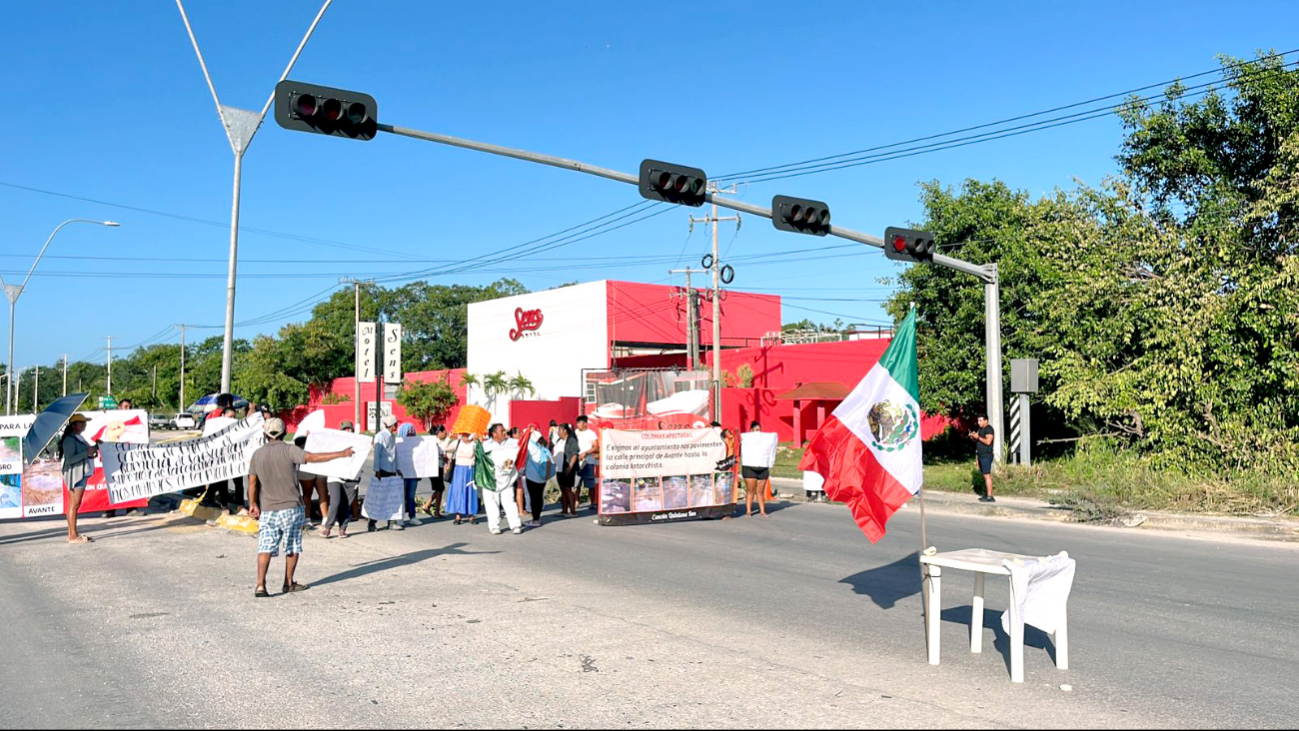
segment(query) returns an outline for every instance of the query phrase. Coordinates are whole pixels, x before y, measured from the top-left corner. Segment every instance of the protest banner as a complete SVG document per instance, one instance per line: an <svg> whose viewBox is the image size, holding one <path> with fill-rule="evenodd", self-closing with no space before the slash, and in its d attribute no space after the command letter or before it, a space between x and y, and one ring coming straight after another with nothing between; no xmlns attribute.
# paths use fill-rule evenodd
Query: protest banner
<svg viewBox="0 0 1299 731"><path fill-rule="evenodd" d="M46 459L34 460L24 471L21 444L36 418L35 414L0 418L0 519L7 519L62 514L69 499L66 486L62 481L61 462L57 457L57 444L45 451ZM149 434L146 412L142 410L82 411L89 421L82 437L92 445L105 441L149 444ZM147 506L147 498L116 503L111 500L105 484L102 462L97 457L94 471L87 484L78 514Z"/></svg>
<svg viewBox="0 0 1299 731"><path fill-rule="evenodd" d="M232 417L212 416L204 420L201 436L206 437L211 435L235 423L238 420Z"/></svg>
<svg viewBox="0 0 1299 731"><path fill-rule="evenodd" d="M607 429L601 431L601 477L599 521L602 525L617 525L668 522L726 516L734 511L734 472L717 472L717 466L726 456L726 445L712 428L638 431Z"/></svg>
<svg viewBox="0 0 1299 731"><path fill-rule="evenodd" d="M400 477L388 477L382 478L372 477L365 493L362 508L362 516L371 520L402 520L404 513L404 480Z"/></svg>
<svg viewBox="0 0 1299 731"><path fill-rule="evenodd" d="M323 409L317 409L306 416L299 422L295 430L295 438L299 435L308 435L314 430L326 428L326 416Z"/></svg>
<svg viewBox="0 0 1299 731"><path fill-rule="evenodd" d="M402 437L397 439L397 468L404 478L414 478L435 477L439 475L442 453L435 437Z"/></svg>
<svg viewBox="0 0 1299 731"><path fill-rule="evenodd" d="M251 455L266 441L262 432L263 418L259 412L208 435L190 440L163 445L136 444L104 442L99 447L110 498L115 502L142 499L168 492L207 485L247 474Z"/></svg>
<svg viewBox="0 0 1299 731"><path fill-rule="evenodd" d="M340 458L324 462L312 463L308 469L314 475L350 480L357 480L370 452L372 442L370 437L332 429L319 428L311 431L306 440L306 451L313 453L326 453L345 450L350 446L353 450L352 458Z"/></svg>

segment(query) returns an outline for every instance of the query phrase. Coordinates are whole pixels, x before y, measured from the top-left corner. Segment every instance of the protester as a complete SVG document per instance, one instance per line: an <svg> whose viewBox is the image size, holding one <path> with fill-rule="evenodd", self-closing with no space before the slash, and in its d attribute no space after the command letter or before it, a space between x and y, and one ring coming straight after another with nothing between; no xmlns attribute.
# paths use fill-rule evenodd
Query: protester
<svg viewBox="0 0 1299 731"><path fill-rule="evenodd" d="M755 494L759 503L760 514L764 517L769 517L766 508L766 503L770 498L770 469L774 464L774 451L766 448L768 440L747 439L742 438L742 442L747 441L747 444L742 443L740 453L740 462L746 489L746 517L752 517L752 506ZM755 420L751 423L749 434L763 434L760 422Z"/></svg>
<svg viewBox="0 0 1299 731"><path fill-rule="evenodd" d="M553 459L556 471L556 476L561 492L561 515L567 517L576 517L578 496L574 494L574 487L579 471L579 458L580 448L571 423L558 426L557 439L553 447Z"/></svg>
<svg viewBox="0 0 1299 731"><path fill-rule="evenodd" d="M228 481L223 481L209 485L208 489L216 506L227 509L230 514L241 514L246 513L244 497L244 477L240 475L232 478ZM230 418L238 418L233 407L227 407L222 410L220 416ZM234 484L233 497L233 502L231 498L230 482Z"/></svg>
<svg viewBox="0 0 1299 731"><path fill-rule="evenodd" d="M559 425L555 419L550 420L546 437L548 442L547 446L553 450L554 447L557 442L559 433Z"/></svg>
<svg viewBox="0 0 1299 731"><path fill-rule="evenodd" d="M423 507L424 512L435 519L440 519L442 515L441 505L445 488L446 466L446 448L448 444L446 427L440 424L430 436L437 445L439 451L438 464L438 474L429 477L432 494Z"/></svg>
<svg viewBox="0 0 1299 731"><path fill-rule="evenodd" d="M123 399L119 402L118 409L123 410L129 410L133 408L133 404L131 399L127 398Z"/></svg>
<svg viewBox="0 0 1299 731"><path fill-rule="evenodd" d="M420 526L421 522L416 513L416 495L420 478L413 476L403 476L406 519L404 523L406 527ZM397 436L403 438L416 436L416 429L413 423L403 422L398 426Z"/></svg>
<svg viewBox="0 0 1299 731"><path fill-rule="evenodd" d="M389 477L400 476L396 463L396 441L394 433L397 426L397 419L390 414L382 417L381 427L374 437L374 453L373 464L375 477L381 479ZM403 530L404 526L401 520L392 521L385 521L386 527L396 530ZM376 530L377 519L368 519L368 531L372 532Z"/></svg>
<svg viewBox="0 0 1299 731"><path fill-rule="evenodd" d="M78 513L88 481L94 471L94 461L98 455L98 447L90 444L82 435L88 424L87 418L82 414L77 413L71 417L60 441L58 455L62 461L62 476L70 497L67 509L68 543L89 543L93 540L88 536L79 534L77 527Z"/></svg>
<svg viewBox="0 0 1299 731"><path fill-rule="evenodd" d="M992 471L994 458L994 446L995 434L994 430L990 425L986 415L980 414L977 419L978 431L968 433L969 437L976 441L976 457L979 469L983 476L985 491L978 501L990 503L995 502L993 491Z"/></svg>
<svg viewBox="0 0 1299 731"><path fill-rule="evenodd" d="M306 513L306 519L310 524L313 520L313 493L318 494L320 515L322 519L329 509L329 500L327 478L299 467L298 475L303 495L303 501ZM308 434L305 432L295 434L294 445L301 449L305 450Z"/></svg>
<svg viewBox="0 0 1299 731"><path fill-rule="evenodd" d="M581 476L582 484L587 488L591 507L598 510L598 490L599 452L600 448L599 435L588 426L588 419L584 414L576 419L576 434L579 445L579 458L581 462ZM581 497L580 485L576 494L576 505L580 507Z"/></svg>
<svg viewBox="0 0 1299 731"><path fill-rule="evenodd" d="M281 441L285 431L284 421L273 417L262 426L268 442L255 451L249 462L249 483L250 515L259 521L259 535L255 597L267 598L266 577L271 560L284 544L286 559L283 593L297 592L309 588L293 579L302 549L302 531L305 521L305 507L298 485L297 466L308 463L326 462L334 459L352 457L352 448L330 453L307 453L299 447Z"/></svg>
<svg viewBox="0 0 1299 731"><path fill-rule="evenodd" d="M471 525L475 524L479 507L478 492L476 488L474 476L475 458L475 445L470 433L461 433L454 446L447 453L446 458L451 469L452 478L446 504L446 513L454 515L454 525L460 525L463 518L467 516Z"/></svg>
<svg viewBox="0 0 1299 731"><path fill-rule="evenodd" d="M518 465L517 476L514 489L515 493L516 505L519 507L521 514L530 509L530 504L526 487L526 483L525 470L523 465ZM510 429L507 433L508 438L518 442L522 437L519 429L516 427ZM537 426L533 424L528 427L531 433L537 433Z"/></svg>
<svg viewBox="0 0 1299 731"><path fill-rule="evenodd" d="M552 451L545 446L540 430L532 432L527 449L527 456L525 470L525 477L532 519L528 526L533 527L541 527L541 517L544 506L544 495L546 484L554 474L554 461Z"/></svg>
<svg viewBox="0 0 1299 731"><path fill-rule="evenodd" d="M516 461L519 451L518 440L510 439L503 425L498 423L492 425L489 430L490 438L478 447L491 459L491 473L484 476L483 495L490 534L500 535L500 517L503 510L512 533L522 534L522 525L513 487L518 478ZM476 469L476 480L481 471ZM486 484L489 478L493 484Z"/></svg>
<svg viewBox="0 0 1299 731"><path fill-rule="evenodd" d="M331 530L337 521L339 528L339 539L348 539L347 527L350 521L356 517L353 513L352 506L358 496L360 479L349 480L331 476L327 481L329 499L327 515L321 529L321 536L327 539L331 537ZM349 433L355 432L352 420L345 420L340 425L340 430Z"/></svg>

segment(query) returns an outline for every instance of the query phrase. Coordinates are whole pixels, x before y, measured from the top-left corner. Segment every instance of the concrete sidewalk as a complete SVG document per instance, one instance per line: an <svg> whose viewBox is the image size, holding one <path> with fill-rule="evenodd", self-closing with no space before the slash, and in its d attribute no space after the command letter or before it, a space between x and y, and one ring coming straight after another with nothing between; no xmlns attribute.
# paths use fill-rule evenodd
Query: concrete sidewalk
<svg viewBox="0 0 1299 731"><path fill-rule="evenodd" d="M1247 517L1202 515L1159 511L1134 511L1121 517L1099 520L1087 520L1070 508L1037 498L1013 496L997 497L996 504L981 503L973 492L965 493L942 492L930 489L925 491L926 509L938 512L972 514L995 517L1030 519L1063 522L1083 522L1139 529L1198 531L1236 534L1260 539L1299 542L1299 520L1277 517ZM801 480L789 478L772 478L773 487L779 491L779 498L796 502L807 502ZM919 508L913 501L906 509Z"/></svg>

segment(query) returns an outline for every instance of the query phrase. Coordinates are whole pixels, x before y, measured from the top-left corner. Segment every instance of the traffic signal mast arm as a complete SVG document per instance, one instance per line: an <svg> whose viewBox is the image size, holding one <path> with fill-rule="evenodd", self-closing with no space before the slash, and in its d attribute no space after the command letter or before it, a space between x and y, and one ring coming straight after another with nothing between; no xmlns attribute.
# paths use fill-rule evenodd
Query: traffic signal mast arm
<svg viewBox="0 0 1299 731"><path fill-rule="evenodd" d="M601 177L639 187L638 176L569 159L446 135L380 123L376 126L378 131L533 162ZM931 263L971 275L986 283L995 283L995 267L977 265L944 255L934 254ZM705 195L706 201L728 209L772 219L772 209L724 197L710 192ZM883 249L885 243L883 238L832 224L828 231L830 235Z"/></svg>

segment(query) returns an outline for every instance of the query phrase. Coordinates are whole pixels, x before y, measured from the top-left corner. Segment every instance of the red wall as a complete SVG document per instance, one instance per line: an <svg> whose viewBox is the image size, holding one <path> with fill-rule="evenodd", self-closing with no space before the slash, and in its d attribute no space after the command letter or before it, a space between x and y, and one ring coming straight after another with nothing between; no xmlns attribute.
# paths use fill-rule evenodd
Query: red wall
<svg viewBox="0 0 1299 731"><path fill-rule="evenodd" d="M753 386L775 389L779 393L791 390L804 383L830 381L837 381L851 388L856 386L887 349L889 339L791 345L769 345L760 347L725 350L721 353L722 370L735 374L741 364L748 364L754 373ZM705 359L711 364L712 360L710 351Z"/></svg>
<svg viewBox="0 0 1299 731"><path fill-rule="evenodd" d="M609 337L611 342L661 343L683 346L688 340L688 321L686 297L673 295L684 288L617 281L608 281L609 316ZM730 292L722 303L722 345L757 344L764 335L781 330L780 296ZM712 305L705 299L701 304L701 343L708 345L712 343Z"/></svg>
<svg viewBox="0 0 1299 731"><path fill-rule="evenodd" d="M582 400L577 397L565 397L554 401L544 400L512 400L509 407L510 411L509 423L513 426L525 427L532 422L545 429L552 419L559 423L572 423L582 411Z"/></svg>
<svg viewBox="0 0 1299 731"><path fill-rule="evenodd" d="M354 419L355 408L353 403L355 383L353 377L335 378L327 388L312 387L308 404L294 409L285 416L287 427L292 430L308 414L318 409L325 410L327 428L337 428L342 421ZM466 402L466 389L460 384L465 369L413 372L405 374L406 381L425 382L447 378L461 404ZM375 382L361 382L362 421L365 420L367 405L375 399L376 387ZM393 413L399 421L414 423L420 432L426 431L428 424L421 423L409 414L397 403L393 402ZM347 402L327 405L322 403L325 396L330 393L347 397ZM459 412L459 405L453 409L445 420L437 423L452 424ZM356 427L362 431L366 424L362 423Z"/></svg>

